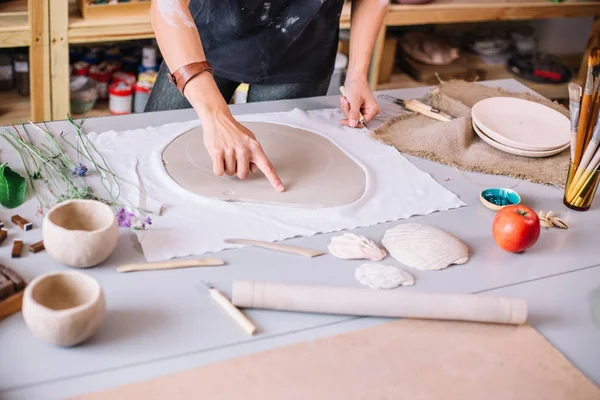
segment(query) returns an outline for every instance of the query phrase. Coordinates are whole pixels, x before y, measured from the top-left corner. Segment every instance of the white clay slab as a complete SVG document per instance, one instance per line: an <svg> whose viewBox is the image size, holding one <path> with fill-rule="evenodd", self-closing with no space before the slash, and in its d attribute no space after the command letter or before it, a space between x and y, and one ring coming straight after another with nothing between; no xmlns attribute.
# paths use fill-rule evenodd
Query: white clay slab
<svg viewBox="0 0 600 400"><path fill-rule="evenodd" d="M504 97L495 97L480 101L472 107L472 117L474 122L482 131L486 135L497 142L515 148L532 151L544 151L557 149L566 146L570 141L570 126L569 119L561 113L541 104L521 99Z"/></svg>
<svg viewBox="0 0 600 400"><path fill-rule="evenodd" d="M523 150L504 145L500 143L495 141L489 137L484 134L473 121L473 128L477 135L485 142L495 148L510 154L527 157L536 158L547 157L555 155L560 153L564 151L570 147L570 143L560 148L552 150L542 151L533 151Z"/></svg>
<svg viewBox="0 0 600 400"><path fill-rule="evenodd" d="M162 157L167 174L182 187L198 195L229 201L249 202L281 205L302 208L320 208L347 205L360 199L365 191L366 183L366 176L362 168L351 159L331 141L317 134L305 130L278 124L258 122L241 123L254 133L285 185L286 191L281 193L274 190L264 175L260 171L243 180L226 176L218 177L214 175L211 160L203 144L202 137L202 127L195 128L179 136L164 149Z"/></svg>

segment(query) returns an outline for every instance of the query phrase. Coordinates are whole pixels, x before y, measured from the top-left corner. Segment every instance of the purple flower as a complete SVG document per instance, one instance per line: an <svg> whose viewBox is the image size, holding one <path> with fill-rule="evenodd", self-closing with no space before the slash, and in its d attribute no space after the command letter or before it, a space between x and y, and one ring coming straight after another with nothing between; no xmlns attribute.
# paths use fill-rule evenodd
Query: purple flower
<svg viewBox="0 0 600 400"><path fill-rule="evenodd" d="M133 213L127 212L123 207L116 215L117 220L120 227L131 227L131 222L134 215Z"/></svg>
<svg viewBox="0 0 600 400"><path fill-rule="evenodd" d="M152 221L151 217L147 217L145 220L145 224L150 225L152 225Z"/></svg>
<svg viewBox="0 0 600 400"><path fill-rule="evenodd" d="M80 163L78 163L72 172L74 176L75 175L80 177L84 177L87 175L88 169L84 164Z"/></svg>

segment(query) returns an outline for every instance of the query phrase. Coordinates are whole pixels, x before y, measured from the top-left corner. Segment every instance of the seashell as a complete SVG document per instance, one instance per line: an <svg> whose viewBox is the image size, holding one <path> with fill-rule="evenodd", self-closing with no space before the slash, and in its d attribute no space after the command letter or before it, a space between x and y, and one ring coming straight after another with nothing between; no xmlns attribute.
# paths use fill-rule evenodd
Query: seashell
<svg viewBox="0 0 600 400"><path fill-rule="evenodd" d="M545 218L551 221L553 219L555 215L553 211L549 211L546 215Z"/></svg>
<svg viewBox="0 0 600 400"><path fill-rule="evenodd" d="M553 223L551 221L544 217L540 217L539 219L540 221L540 225L543 227L547 228L551 228L553 227Z"/></svg>
<svg viewBox="0 0 600 400"><path fill-rule="evenodd" d="M469 249L462 241L450 234L436 227L423 224L407 223L388 230L385 234L382 242L390 255L402 264L422 270L440 270L454 264L465 264L469 259Z"/></svg>
<svg viewBox="0 0 600 400"><path fill-rule="evenodd" d="M554 217L551 221L554 226L561 229L567 229L569 228L567 224L562 220L560 218Z"/></svg>
<svg viewBox="0 0 600 400"><path fill-rule="evenodd" d="M336 257L343 259L366 259L374 261L379 261L386 257L386 251L379 247L372 241L363 236L351 233L343 234L345 235L333 237L328 247L329 252Z"/></svg>
<svg viewBox="0 0 600 400"><path fill-rule="evenodd" d="M412 286L415 282L414 277L407 272L400 269L394 266L375 264L364 264L356 268L355 273L355 278L361 283L373 289L391 289L400 286Z"/></svg>
<svg viewBox="0 0 600 400"><path fill-rule="evenodd" d="M546 213L542 210L541 210L538 215L538 216L540 219L545 218L546 218Z"/></svg>

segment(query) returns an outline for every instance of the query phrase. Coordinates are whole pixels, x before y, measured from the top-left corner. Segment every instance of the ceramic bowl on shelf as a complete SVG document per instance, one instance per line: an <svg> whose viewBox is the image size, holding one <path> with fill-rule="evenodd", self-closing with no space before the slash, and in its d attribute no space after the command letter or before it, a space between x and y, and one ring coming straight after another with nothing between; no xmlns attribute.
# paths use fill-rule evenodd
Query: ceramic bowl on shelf
<svg viewBox="0 0 600 400"><path fill-rule="evenodd" d="M118 224L113 210L107 205L101 202L93 200L69 200L58 204L51 209L44 218L42 233L45 248L52 258L64 265L77 268L88 268L102 263L115 249L118 239Z"/></svg>
<svg viewBox="0 0 600 400"><path fill-rule="evenodd" d="M516 205L521 203L521 198L519 194L515 191L511 189L499 188L491 188L483 190L480 194L480 200L483 205L488 208L494 211L498 211L503 208L509 205Z"/></svg>
<svg viewBox="0 0 600 400"><path fill-rule="evenodd" d="M105 300L102 288L97 281L88 275L77 271L56 271L39 276L26 287L23 297L22 312L25 323L34 336L45 342L63 347L74 346L83 342L92 336L101 326L105 316Z"/></svg>

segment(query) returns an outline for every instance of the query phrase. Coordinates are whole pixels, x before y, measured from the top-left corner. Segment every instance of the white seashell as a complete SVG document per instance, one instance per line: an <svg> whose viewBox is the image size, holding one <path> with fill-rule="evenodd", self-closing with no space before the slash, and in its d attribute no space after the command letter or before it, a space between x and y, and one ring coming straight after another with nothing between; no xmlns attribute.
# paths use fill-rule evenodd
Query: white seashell
<svg viewBox="0 0 600 400"><path fill-rule="evenodd" d="M374 264L364 264L356 268L355 273L355 278L361 283L373 289L391 289L400 286L410 286L414 285L415 281L413 276L397 267L393 266Z"/></svg>
<svg viewBox="0 0 600 400"><path fill-rule="evenodd" d="M392 257L402 264L422 270L440 270L454 264L465 264L469 259L469 248L457 238L439 228L427 225L414 223L400 225L387 231L384 236L382 243Z"/></svg>
<svg viewBox="0 0 600 400"><path fill-rule="evenodd" d="M386 251L377 246L374 242L362 236L351 233L343 234L345 235L333 237L329 246L328 247L329 252L336 257L343 259L366 259L374 261L380 261L387 255Z"/></svg>

